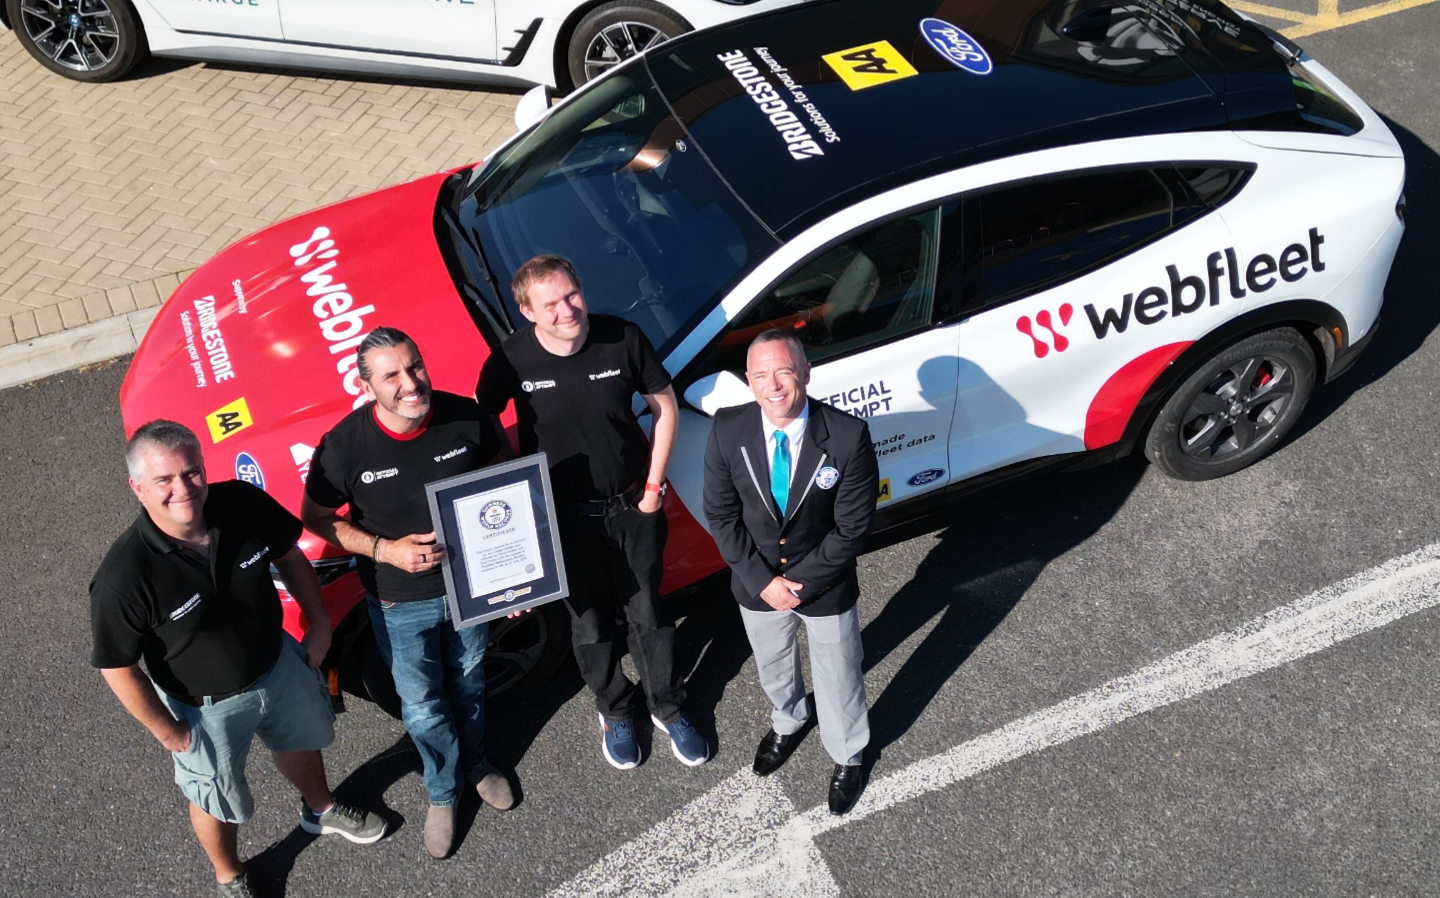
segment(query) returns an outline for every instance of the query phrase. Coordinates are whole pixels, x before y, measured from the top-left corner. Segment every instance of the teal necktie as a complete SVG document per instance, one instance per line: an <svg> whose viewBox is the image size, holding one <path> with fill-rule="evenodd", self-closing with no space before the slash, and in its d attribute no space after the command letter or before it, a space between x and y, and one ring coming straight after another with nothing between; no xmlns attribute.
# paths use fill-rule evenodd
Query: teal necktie
<svg viewBox="0 0 1440 898"><path fill-rule="evenodd" d="M778 509L783 517L787 506L790 484L790 473L791 467L788 446L788 439L785 433L777 430L775 434L776 443L771 470L771 490Z"/></svg>

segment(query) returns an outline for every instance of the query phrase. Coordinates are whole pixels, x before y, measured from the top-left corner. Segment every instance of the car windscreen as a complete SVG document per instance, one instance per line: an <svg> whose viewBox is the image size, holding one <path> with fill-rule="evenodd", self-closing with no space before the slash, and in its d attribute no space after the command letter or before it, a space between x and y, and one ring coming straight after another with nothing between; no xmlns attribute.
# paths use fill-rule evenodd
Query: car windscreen
<svg viewBox="0 0 1440 898"><path fill-rule="evenodd" d="M564 256L576 265L590 312L618 315L639 325L663 357L748 270L775 250L777 243L717 175L675 117L641 65L634 65L603 80L555 112L472 175L453 207L458 231L489 267L511 323L524 325L508 285L514 272L531 257L548 252ZM469 265L456 274L474 280Z"/></svg>

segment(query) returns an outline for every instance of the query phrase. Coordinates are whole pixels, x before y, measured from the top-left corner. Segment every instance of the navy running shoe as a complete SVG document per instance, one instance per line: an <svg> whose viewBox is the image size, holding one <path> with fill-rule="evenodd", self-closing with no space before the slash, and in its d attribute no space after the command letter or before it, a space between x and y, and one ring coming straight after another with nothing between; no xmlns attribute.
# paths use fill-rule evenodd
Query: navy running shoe
<svg viewBox="0 0 1440 898"><path fill-rule="evenodd" d="M635 736L634 723L630 720L609 719L598 714L602 733L602 752L608 763L619 770L629 770L638 766L640 759L640 749Z"/></svg>
<svg viewBox="0 0 1440 898"><path fill-rule="evenodd" d="M670 736L674 756L687 766L695 767L703 764L709 759L709 747L707 741L693 726L685 715L682 714L668 725L652 715L652 721L658 729Z"/></svg>

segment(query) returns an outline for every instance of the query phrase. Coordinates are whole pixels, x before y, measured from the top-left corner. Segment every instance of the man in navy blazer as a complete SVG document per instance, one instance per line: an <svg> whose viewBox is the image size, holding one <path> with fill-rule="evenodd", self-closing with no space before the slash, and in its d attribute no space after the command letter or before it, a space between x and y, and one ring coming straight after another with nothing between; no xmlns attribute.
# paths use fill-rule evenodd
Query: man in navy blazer
<svg viewBox="0 0 1440 898"><path fill-rule="evenodd" d="M856 605L859 589L855 562L868 537L877 495L879 469L866 422L806 396L810 368L799 340L786 330L769 330L755 338L748 351L746 375L758 404L720 410L716 415L706 454L704 509L712 534L732 572L732 585L756 659L761 684L773 705L772 726L757 749L753 770L764 777L780 767L794 750L812 716L802 675L797 635L802 623L807 630L819 728L823 745L837 765L828 790L831 813L844 814L854 805L864 787L862 753L870 738L861 662L863 657Z"/></svg>

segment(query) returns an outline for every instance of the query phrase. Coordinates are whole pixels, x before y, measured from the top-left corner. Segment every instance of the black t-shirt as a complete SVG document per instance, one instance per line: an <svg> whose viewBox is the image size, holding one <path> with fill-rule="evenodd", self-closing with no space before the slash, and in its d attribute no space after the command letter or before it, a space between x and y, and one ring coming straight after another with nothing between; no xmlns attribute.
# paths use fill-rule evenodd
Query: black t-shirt
<svg viewBox="0 0 1440 898"><path fill-rule="evenodd" d="M515 402L522 455L544 450L549 460L553 490L558 498L579 501L615 496L647 476L649 445L631 409L634 393L656 394L670 386L670 377L648 339L635 324L610 316L591 315L587 338L581 349L569 357L552 354L539 344L532 325L511 335L485 362L477 387L477 397L483 410L498 416L512 398Z"/></svg>
<svg viewBox="0 0 1440 898"><path fill-rule="evenodd" d="M330 509L350 504L349 519L355 526L389 540L433 530L425 487L429 483L470 472L485 466L499 451L499 440L490 421L472 399L435 390L429 419L423 429L401 436L387 430L376 420L373 402L351 412L324 436L314 451L305 491L315 503ZM384 601L399 602L436 598L447 593L440 567L413 574L363 555L358 558L358 573L365 588Z"/></svg>
<svg viewBox="0 0 1440 898"><path fill-rule="evenodd" d="M292 550L301 533L301 522L266 493L239 480L211 484L203 512L209 528L209 558L166 537L143 510L131 527L112 545L91 582L92 665L97 668L127 668L143 659L147 672L160 688L175 696L213 695L236 691L254 683L275 664L281 647L282 609L268 565Z"/></svg>

